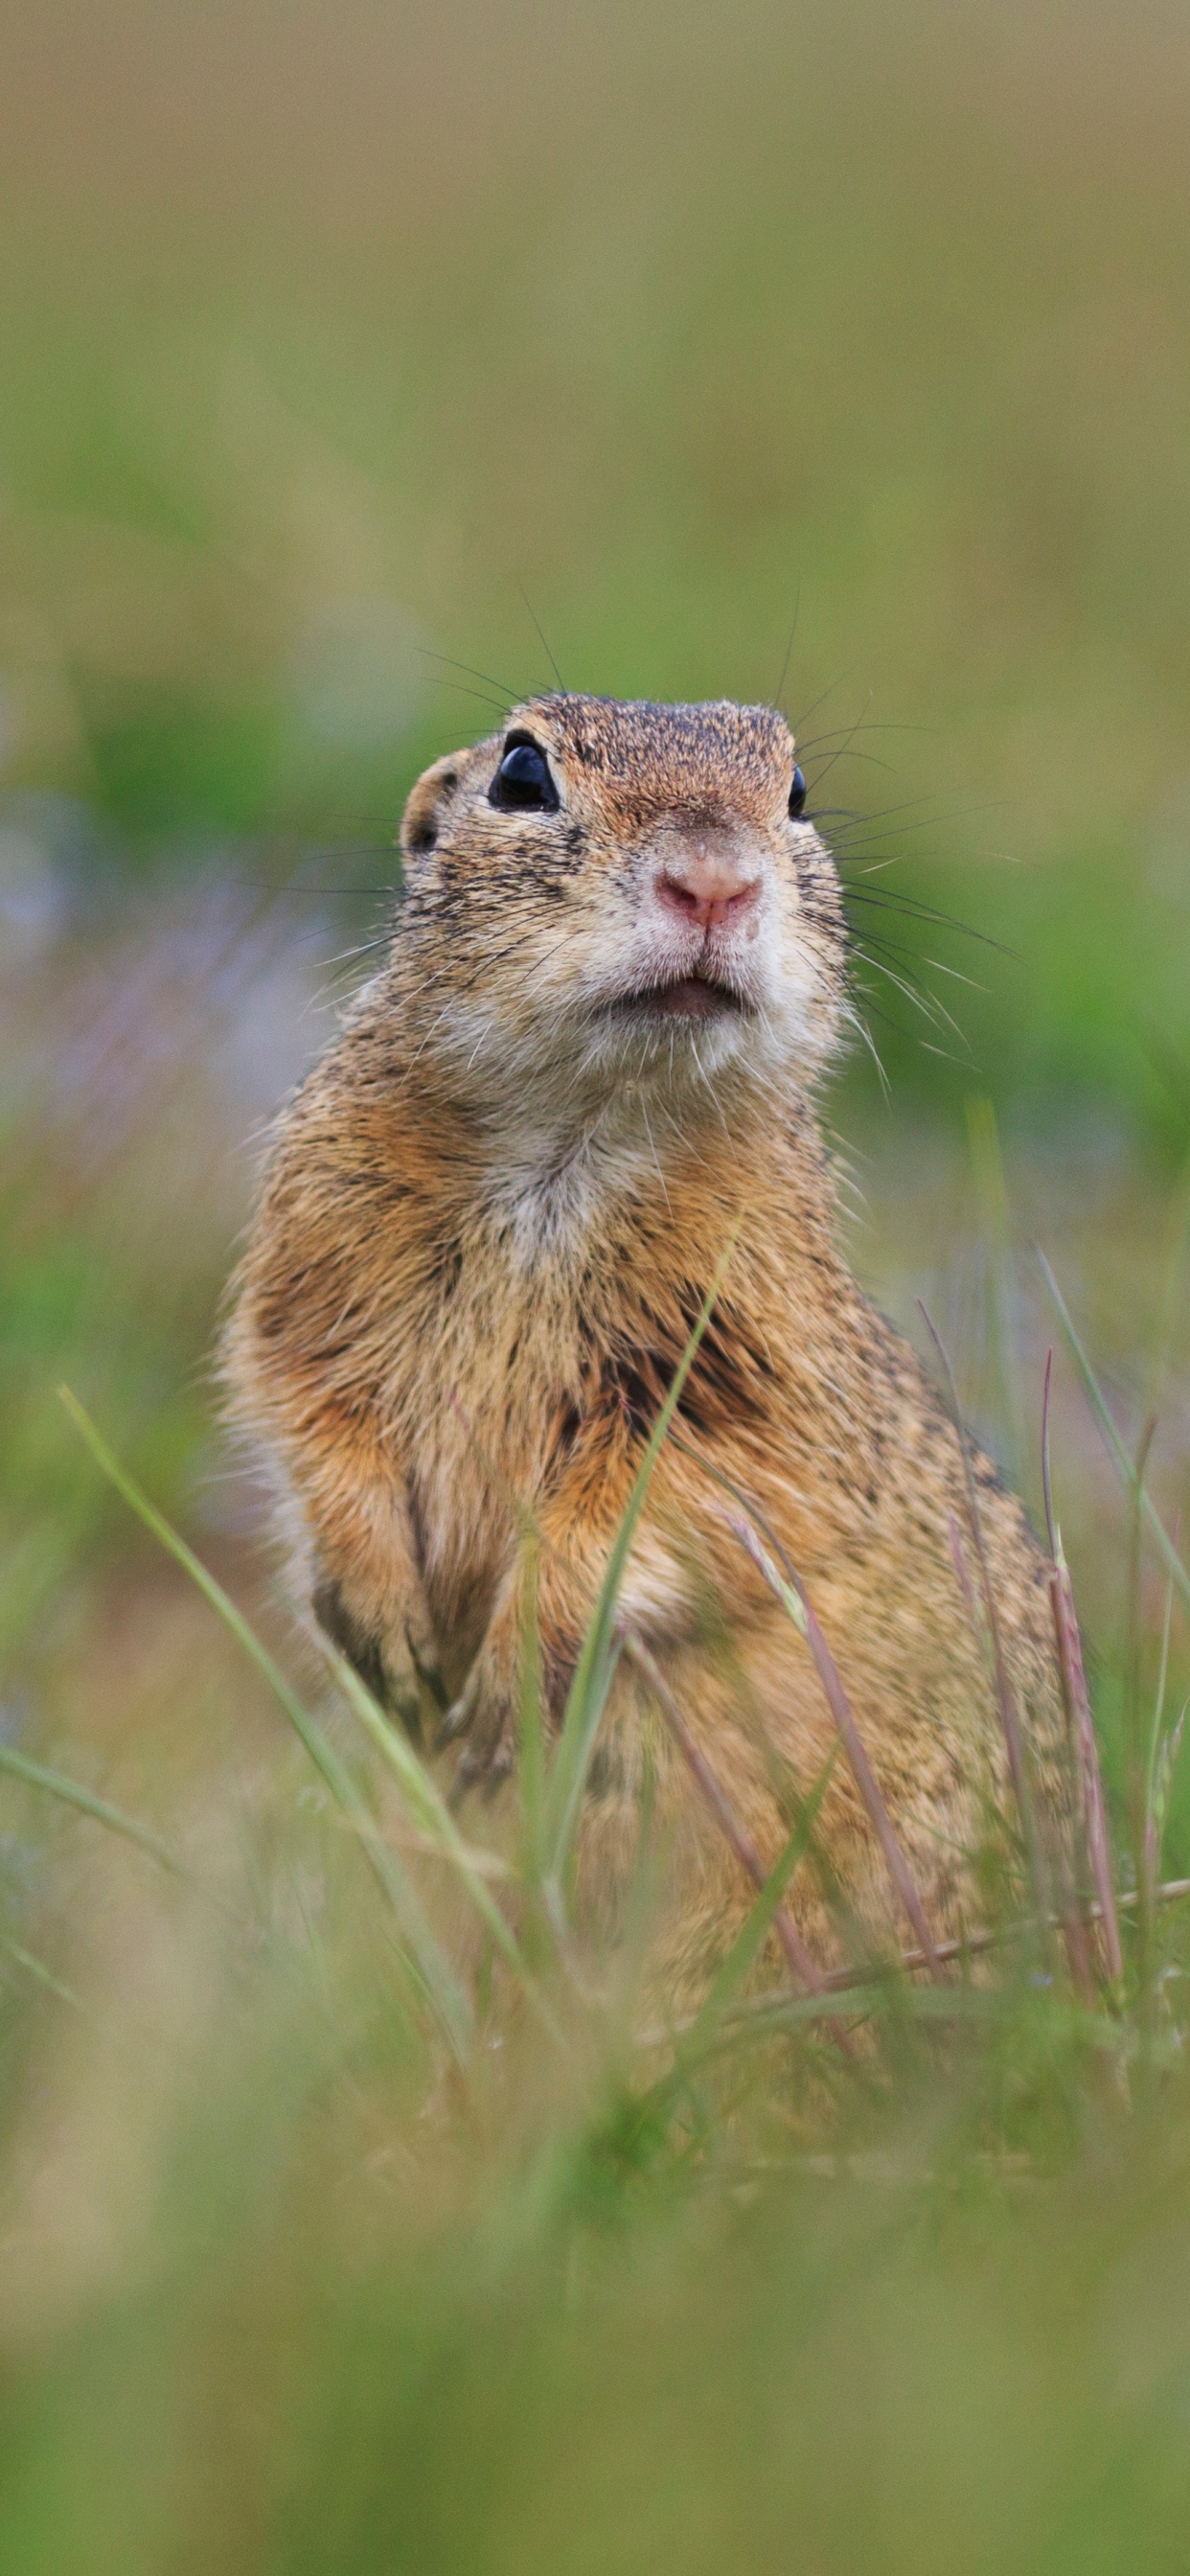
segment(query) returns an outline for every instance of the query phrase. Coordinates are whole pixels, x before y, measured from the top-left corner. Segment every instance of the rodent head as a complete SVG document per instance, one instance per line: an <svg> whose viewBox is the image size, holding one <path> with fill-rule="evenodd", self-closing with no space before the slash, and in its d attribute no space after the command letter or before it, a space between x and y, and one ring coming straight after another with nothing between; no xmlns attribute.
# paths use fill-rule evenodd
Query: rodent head
<svg viewBox="0 0 1190 2576"><path fill-rule="evenodd" d="M831 1050L842 1006L846 938L837 877L830 857L802 810L806 795L789 727L775 710L722 703L670 707L557 693L522 704L499 735L435 763L411 792L401 829L408 887L394 954L406 1002L426 1024L425 1045L469 1068L478 1092L500 1075L522 1085L556 1077L583 1094L640 1086L693 1090L731 1069L769 1085L783 1069L809 1080Z"/></svg>

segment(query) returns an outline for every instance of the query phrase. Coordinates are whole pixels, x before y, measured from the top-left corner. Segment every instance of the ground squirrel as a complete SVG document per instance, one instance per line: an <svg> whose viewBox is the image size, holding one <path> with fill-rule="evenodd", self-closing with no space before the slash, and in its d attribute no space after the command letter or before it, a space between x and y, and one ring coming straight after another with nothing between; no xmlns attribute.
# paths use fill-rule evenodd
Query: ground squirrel
<svg viewBox="0 0 1190 2576"><path fill-rule="evenodd" d="M514 1502L539 1524L538 1607L549 1708L556 1718L640 1453L734 1225L736 1244L628 1565L622 1598L765 1858L784 1841L782 1779L809 1787L833 1743L832 1720L808 1651L732 1535L705 1458L757 1502L806 1583L938 1937L972 1919L972 1858L1004 1793L1004 1756L985 1654L956 1570L954 1530L967 1520L957 1435L911 1349L867 1302L836 1245L836 1191L813 1103L847 1016L845 917L834 864L811 819L791 731L770 707L622 703L559 692L522 704L499 735L436 762L413 788L401 827L405 882L387 959L282 1117L229 1328L233 1406L272 1454L307 1602L378 1692L407 1709L430 1671L442 1677L458 1781L497 1781L514 1761L525 1560ZM608 1899L633 1849L640 1778L651 1765L669 1865L674 1985L697 1982L750 1901L752 1892L674 1752L639 1673L620 1664L583 1813L579 1879ZM1044 1564L1020 1505L977 1453L975 1468L1010 1677L1026 1719L1052 1745L1058 1704ZM849 1767L837 1763L818 1820L825 1857L852 1908L889 1926L888 1881ZM802 1870L791 1903L823 1959L836 1939L821 1876Z"/></svg>

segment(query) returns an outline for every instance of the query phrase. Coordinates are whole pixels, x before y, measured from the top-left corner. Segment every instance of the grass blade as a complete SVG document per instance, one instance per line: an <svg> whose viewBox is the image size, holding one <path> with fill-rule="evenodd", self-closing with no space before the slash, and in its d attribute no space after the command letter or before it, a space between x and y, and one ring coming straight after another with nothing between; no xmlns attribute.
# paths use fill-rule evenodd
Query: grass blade
<svg viewBox="0 0 1190 2576"><path fill-rule="evenodd" d="M469 2002L442 1948L430 1928L409 1877L383 1841L358 1785L254 1630L218 1582L120 1464L72 1391L62 1386L59 1397L99 1467L150 1532L185 1571L260 1672L361 1843L363 1851L398 1920L415 1978L460 2063L465 2061L471 2036L472 2018Z"/></svg>
<svg viewBox="0 0 1190 2576"><path fill-rule="evenodd" d="M743 1513L725 1515L731 1528L811 1650L826 1697L882 1851L891 1882L915 1934L930 1976L942 1982L943 1973L917 1887L895 1832L834 1659L805 1590L782 1549L783 1574L774 1563ZM780 1546L769 1531L773 1546Z"/></svg>
<svg viewBox="0 0 1190 2576"><path fill-rule="evenodd" d="M55 1975L33 1954L15 1942L5 1939L2 1945L5 1955L15 1961L39 1985L58 1999L65 2002L84 2018L89 2018L87 2008L74 1990Z"/></svg>
<svg viewBox="0 0 1190 2576"><path fill-rule="evenodd" d="M1025 1428L1022 1413L1018 1348L1016 1271L1008 1193L999 1129L994 1104L984 1094L971 1094L964 1103L971 1165L980 1207L981 1227L989 1287L988 1336L994 1381L1009 1447L1007 1464L1012 1485L1019 1491L1023 1482L1025 1459Z"/></svg>
<svg viewBox="0 0 1190 2576"><path fill-rule="evenodd" d="M496 1948L556 2040L562 2036L541 1997L513 1930L486 1881L487 1855L473 1853L440 1791L412 1746L394 1726L353 1666L327 1641L319 1640L323 1654L342 1692L401 1789L414 1820L440 1857L454 1870Z"/></svg>
<svg viewBox="0 0 1190 2576"><path fill-rule="evenodd" d="M1137 1482L1135 1465L1118 1431L1045 1254L1038 1248L1037 1256L1061 1322L1070 1349L1107 1446L1127 1490L1133 1493ZM1190 1577L1146 1488L1139 1495L1139 1508L1185 1605L1190 1609Z"/></svg>
<svg viewBox="0 0 1190 2576"><path fill-rule="evenodd" d="M692 1774L742 1868L763 1894L769 1882L757 1847L739 1823L714 1770L696 1742L660 1668L642 1640L626 1631L623 1639L625 1652L642 1672ZM773 1922L793 1979L812 1992L824 1990L825 1976L780 1898L774 1899ZM845 2055L854 2054L848 2034L840 2023L832 2032Z"/></svg>
<svg viewBox="0 0 1190 2576"><path fill-rule="evenodd" d="M1046 1522L1052 1561L1050 1592L1064 1705L1078 1766L1087 1854L1096 1895L1109 1977L1117 1986L1123 1975L1123 1959L1116 1902L1115 1882L1098 1750L1086 1678L1073 1587L1054 1510L1050 1469L1049 1414L1052 1352L1047 1355L1043 1407L1042 1458Z"/></svg>
<svg viewBox="0 0 1190 2576"><path fill-rule="evenodd" d="M151 1828L146 1826L65 1775L37 1763L8 1745L0 1745L0 1769L69 1805L149 1852L169 1873L186 1878L191 1875L183 1859Z"/></svg>
<svg viewBox="0 0 1190 2576"><path fill-rule="evenodd" d="M935 1944L938 1958L946 1963L985 1954L1016 1939L1035 1937L1038 1928L1031 1917L1022 1917L993 1926L981 1927ZM840 1991L848 1983L870 1982L888 1970L871 1961L826 1972L824 1983L826 1991ZM1179 1879L1156 1886L1153 1901L1161 1905L1183 1902L1190 1894L1190 1879ZM898 1971L908 1973L921 1970L926 1964L923 1953L906 1950L894 1964ZM1121 1910L1134 1910L1139 1900L1139 1890L1122 1892L1117 1901ZM1102 1906L1094 1899L1084 1908L1087 1921L1103 1922ZM1050 1929L1061 1929L1060 1918L1053 1914Z"/></svg>
<svg viewBox="0 0 1190 2576"><path fill-rule="evenodd" d="M539 1540L535 1531L526 1541L524 1608L521 1646L517 1776L522 1824L523 1872L529 1887L540 1889L545 1872L546 1796L547 1775L545 1715L539 1611Z"/></svg>
<svg viewBox="0 0 1190 2576"><path fill-rule="evenodd" d="M722 1962L694 2025L692 2037L697 2045L709 2037L749 1973L775 1923L798 1868L810 1846L821 1805L835 1767L839 1748L833 1746L805 1801L793 1831Z"/></svg>
<svg viewBox="0 0 1190 2576"><path fill-rule="evenodd" d="M970 1526L975 1550L992 1654L995 1693L1032 1883L1036 1918L1042 1926L1048 1925L1050 1910L1046 1865L1035 1817L1019 1713L1007 1668L1000 1619L987 1551L968 1441L949 1355L922 1300L917 1303L942 1369L952 1423L960 1451Z"/></svg>
<svg viewBox="0 0 1190 2576"><path fill-rule="evenodd" d="M696 1322L645 1449L611 1551L600 1592L586 1632L568 1699L552 1767L546 1805L546 1845L548 1874L555 1887L561 1883L573 1841L594 1739L605 1705L620 1646L615 1629L615 1610L626 1563L660 1452L695 1357L721 1291L739 1231L737 1221L716 1270Z"/></svg>

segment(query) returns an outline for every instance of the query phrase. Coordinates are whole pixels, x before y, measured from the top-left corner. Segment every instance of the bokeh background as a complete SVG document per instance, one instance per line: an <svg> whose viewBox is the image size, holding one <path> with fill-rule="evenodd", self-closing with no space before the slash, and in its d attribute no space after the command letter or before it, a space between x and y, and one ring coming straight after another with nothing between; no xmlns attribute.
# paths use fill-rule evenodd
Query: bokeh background
<svg viewBox="0 0 1190 2576"><path fill-rule="evenodd" d="M1153 1482L1171 1515L1187 1497L1190 1036L1190 24L1180 0L632 0L550 8L518 0L10 0L0 13L0 1684L4 1737L213 1840L276 1786L279 1734L203 1609L94 1472L55 1399L64 1378L216 1568L280 1637L252 1487L220 1444L209 1369L215 1322L269 1112L326 1034L384 919L402 797L421 766L550 678L619 695L783 697L855 898L856 976L884 1077L858 1047L826 1103L848 1163L853 1254L883 1303L911 1326L920 1293L946 1329L972 1415L1035 1495L1040 1372L1053 1329L1030 1247L1039 1238L1062 1276L1129 1438L1156 1412ZM10 2156L21 2258L2 2278L26 2332L88 2310L137 2240L127 2129L90 2063L61 2078L62 2172L30 2112ZM129 2004L140 1916L107 1898L87 1968L88 1826L61 1824L46 1877L40 1811L7 1788L8 1978L20 1992L32 1910L41 1958ZM1055 1426L1060 1493L1110 1740L1126 1614L1119 1499L1068 1371ZM86 2517L94 2462L55 2487L39 2567L102 2563ZM175 1953L142 2009L173 2028L186 1980ZM155 2111L132 2162L154 2172ZM1190 1866L1176 1795L1172 1860ZM242 2563L225 2535L202 2564Z"/></svg>
<svg viewBox="0 0 1190 2576"><path fill-rule="evenodd" d="M488 702L550 680L626 694L783 696L805 742L813 799L851 857L869 1025L890 1085L884 1114L872 1063L853 1064L835 1107L840 1134L874 1159L864 1190L894 1204L980 1094L1058 1192L1074 1161L1096 1191L1177 1166L1190 1118L1190 250L1185 153L1190 37L1177 5L670 7L340 6L47 0L6 10L0 125L0 923L10 1217L2 1273L6 1376L17 1411L16 1512L55 1446L43 1405L63 1353L178 1470L207 1410L194 1375L250 1179L239 1146L304 1059L377 916L403 793L424 760L493 721ZM973 938L896 907L901 895L970 927Z"/></svg>

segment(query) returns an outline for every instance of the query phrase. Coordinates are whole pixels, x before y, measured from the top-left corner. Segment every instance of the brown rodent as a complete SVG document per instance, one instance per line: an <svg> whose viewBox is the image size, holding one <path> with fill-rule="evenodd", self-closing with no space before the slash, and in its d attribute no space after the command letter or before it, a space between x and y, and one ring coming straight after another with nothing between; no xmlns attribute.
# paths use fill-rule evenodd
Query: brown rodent
<svg viewBox="0 0 1190 2576"><path fill-rule="evenodd" d="M790 730L771 708L629 704L559 693L521 705L501 735L437 762L411 792L401 832L407 883L386 961L281 1119L226 1347L235 1410L272 1455L305 1598L376 1689L409 1710L434 1670L453 1704L460 1782L498 1779L514 1760L525 1562L516 1505L536 1516L539 1614L549 1706L556 1718L642 1447L734 1225L739 1235L628 1565L622 1599L765 1858L784 1841L781 1779L809 1788L835 1737L810 1653L738 1545L698 1452L758 1504L807 1585L937 1937L972 1920L974 1860L1005 1803L1004 1749L984 1650L956 1572L954 1528L967 1522L957 1435L911 1349L867 1302L836 1246L836 1192L815 1119L814 1092L847 1018L845 921L834 864L810 821ZM582 1819L579 1878L609 1905L633 1844L640 1781L650 1765L670 1863L669 1970L676 1989L696 1986L753 1893L672 1747L640 1675L620 1664ZM1044 1566L1020 1505L976 1454L980 1506L1012 1688L1052 1773L1057 1695ZM889 1882L849 1766L837 1762L820 1815L819 1838L846 1901L869 1924L890 1928ZM836 1939L821 1876L802 1870L791 1902L824 1960Z"/></svg>

